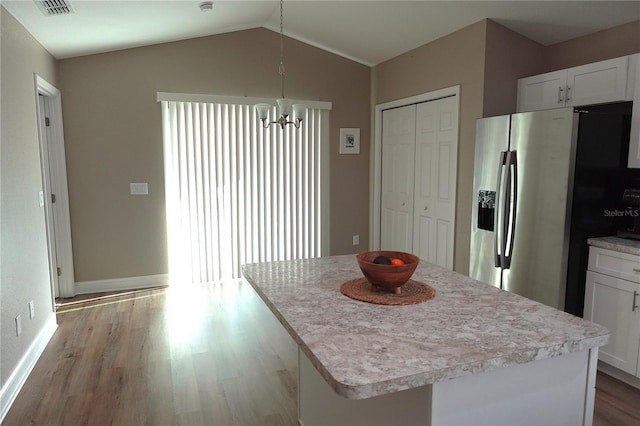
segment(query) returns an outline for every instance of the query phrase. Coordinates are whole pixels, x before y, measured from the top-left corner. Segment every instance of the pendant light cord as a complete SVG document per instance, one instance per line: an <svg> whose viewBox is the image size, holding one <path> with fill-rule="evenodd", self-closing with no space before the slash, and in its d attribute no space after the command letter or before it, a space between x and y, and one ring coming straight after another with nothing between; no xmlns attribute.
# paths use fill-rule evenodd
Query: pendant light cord
<svg viewBox="0 0 640 426"><path fill-rule="evenodd" d="M279 71L281 78L281 96L284 100L284 78L285 74L284 59L284 44L283 37L284 39L283 30L283 0L280 0L280 58Z"/></svg>

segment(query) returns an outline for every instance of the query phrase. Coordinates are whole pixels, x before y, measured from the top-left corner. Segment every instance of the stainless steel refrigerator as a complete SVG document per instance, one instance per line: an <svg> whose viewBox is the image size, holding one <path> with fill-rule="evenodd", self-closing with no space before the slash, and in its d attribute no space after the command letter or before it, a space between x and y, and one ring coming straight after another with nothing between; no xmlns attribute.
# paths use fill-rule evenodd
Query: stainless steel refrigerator
<svg viewBox="0 0 640 426"><path fill-rule="evenodd" d="M600 129L602 134L613 135L614 141L602 139L589 143L581 143L578 138L589 138L590 126L582 125L599 114L577 113L571 108L556 109L481 119L477 121L475 154L470 261L470 276L482 281L559 309L564 310L568 286L567 277L570 251L582 258L574 264L575 271L586 270L586 237L615 234L615 224L601 224L610 220L601 213L618 196L615 188L597 188L601 196L592 191L580 191L574 194L574 178L577 158L597 159L599 167L619 173L626 168L625 152L628 152L628 132L625 146L623 125L614 119L609 125L599 121L590 127ZM589 201L591 196L600 197L596 208L584 213L590 216L584 220L572 218L578 222L600 223L571 246L572 207L579 196ZM568 305L579 306L579 312L571 312L581 316L585 280L577 274L569 287L572 300ZM579 146L592 151L577 155ZM604 129L604 125L613 127L611 131ZM607 115L605 122L611 121Z"/></svg>

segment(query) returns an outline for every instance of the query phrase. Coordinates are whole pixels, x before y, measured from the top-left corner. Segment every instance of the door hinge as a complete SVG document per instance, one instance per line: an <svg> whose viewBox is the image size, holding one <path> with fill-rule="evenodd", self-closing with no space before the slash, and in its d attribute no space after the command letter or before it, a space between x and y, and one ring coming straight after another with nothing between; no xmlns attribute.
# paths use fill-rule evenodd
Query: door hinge
<svg viewBox="0 0 640 426"><path fill-rule="evenodd" d="M45 117L45 126L48 127L50 126L50 121L49 117Z"/></svg>
<svg viewBox="0 0 640 426"><path fill-rule="evenodd" d="M56 203L56 198L55 194L52 193L51 195L52 203Z"/></svg>
<svg viewBox="0 0 640 426"><path fill-rule="evenodd" d="M57 267L57 275L59 278L62 274L62 271L60 267Z"/></svg>

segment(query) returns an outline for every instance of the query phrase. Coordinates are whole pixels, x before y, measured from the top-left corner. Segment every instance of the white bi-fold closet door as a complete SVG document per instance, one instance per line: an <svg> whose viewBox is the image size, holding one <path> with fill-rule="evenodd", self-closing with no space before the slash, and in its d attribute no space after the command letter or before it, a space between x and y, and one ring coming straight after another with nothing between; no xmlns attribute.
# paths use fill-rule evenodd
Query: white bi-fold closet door
<svg viewBox="0 0 640 426"><path fill-rule="evenodd" d="M448 268L453 269L458 127L458 108L457 95L444 98L386 110L382 113L382 174L381 197L381 249L413 252L423 260Z"/></svg>

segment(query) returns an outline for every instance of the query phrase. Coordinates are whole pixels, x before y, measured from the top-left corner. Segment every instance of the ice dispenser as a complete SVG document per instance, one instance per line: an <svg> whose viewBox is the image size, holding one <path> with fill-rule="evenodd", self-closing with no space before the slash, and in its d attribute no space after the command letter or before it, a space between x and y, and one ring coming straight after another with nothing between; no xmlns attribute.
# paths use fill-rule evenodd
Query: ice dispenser
<svg viewBox="0 0 640 426"><path fill-rule="evenodd" d="M496 192L487 190L479 190L478 197L478 210L477 225L478 229L481 229L489 231L494 231L495 207Z"/></svg>

